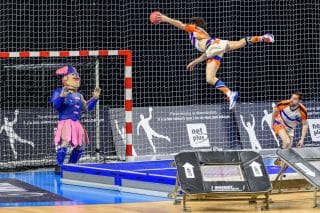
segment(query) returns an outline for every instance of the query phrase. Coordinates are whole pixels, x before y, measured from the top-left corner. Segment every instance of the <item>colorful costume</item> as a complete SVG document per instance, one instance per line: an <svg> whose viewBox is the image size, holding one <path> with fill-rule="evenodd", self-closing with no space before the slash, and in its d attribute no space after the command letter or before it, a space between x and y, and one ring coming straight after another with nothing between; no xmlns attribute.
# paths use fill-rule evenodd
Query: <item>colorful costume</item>
<svg viewBox="0 0 320 213"><path fill-rule="evenodd" d="M85 145L89 143L89 139L87 133L85 129L80 122L81 116L82 111L92 111L99 100L92 98L86 103L81 93L77 92L77 88L73 87L72 92L68 92L65 97L61 96L63 88L58 88L53 91L50 102L52 103L54 108L58 113L58 120L59 120L56 133L54 139L54 143L60 146L57 151L57 161L59 166L63 164L66 154L67 150L67 146L70 145L74 148L70 156L69 163L76 163L80 158L83 152ZM57 70L57 74L63 76L63 84L67 87L74 82L80 86L80 80L79 75L74 67L67 66ZM68 76L66 79L64 77Z"/></svg>
<svg viewBox="0 0 320 213"><path fill-rule="evenodd" d="M199 40L203 39L207 39L206 44L206 49L205 51L208 58L207 61L209 63L212 61L216 62L219 66L220 65L223 55L226 51L228 42L227 40L221 40L217 38L213 37L210 38L209 34L203 29L195 25L186 25L185 30L185 31L189 33L189 38L192 44L198 51L203 52L204 52L199 46Z"/></svg>
<svg viewBox="0 0 320 213"><path fill-rule="evenodd" d="M295 109L291 109L290 106L290 100L284 100L282 101L281 101L277 104L276 109L281 112L277 115L277 116L274 121L273 128L276 134L278 135L279 131L283 129L287 132L289 136L293 138L294 134L294 130L297 125L302 121L304 121L308 119L307 111L305 106L303 104L299 103L298 107Z"/></svg>

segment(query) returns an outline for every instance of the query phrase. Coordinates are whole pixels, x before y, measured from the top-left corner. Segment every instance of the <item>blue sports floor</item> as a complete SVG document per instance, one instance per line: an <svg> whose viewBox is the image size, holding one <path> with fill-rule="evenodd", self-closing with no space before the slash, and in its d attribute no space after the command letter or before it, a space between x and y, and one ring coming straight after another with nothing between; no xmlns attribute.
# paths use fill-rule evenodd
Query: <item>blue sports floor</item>
<svg viewBox="0 0 320 213"><path fill-rule="evenodd" d="M102 189L91 188L71 185L61 184L60 180L60 176L56 176L52 170L36 170L34 171L30 171L11 173L0 173L0 179L4 179L8 178L17 179L72 200L73 201L53 202L35 202L13 203L0 203L0 207L3 206L47 206L58 205L101 204L130 203L137 202L160 201L170 200L166 198L121 192ZM148 177L152 176L152 179L146 178L146 181L150 181L153 182L153 178L159 182L161 178L170 179L170 183L174 184L176 172L175 168L171 168L170 165L171 160L165 160L161 161L140 162L128 163L93 164L65 165L65 169L70 171L74 170L75 172L86 173L95 172L100 169L101 172L94 174L99 175L109 175L110 172L117 171L124 174L129 171L134 171L136 175L142 175ZM279 171L280 167L273 166L274 159L265 159L265 164L269 175L276 175ZM295 173L290 167L286 173ZM132 176L130 172L129 178L137 178ZM83 169L84 166L87 169Z"/></svg>
<svg viewBox="0 0 320 213"><path fill-rule="evenodd" d="M65 185L60 183L60 177L55 175L52 170L38 170L34 171L30 171L13 173L0 173L0 179L7 178L14 178L26 182L30 184L46 190L72 200L73 201L55 202L35 202L13 203L0 203L0 207L7 206L40 206L63 205L96 204L107 204L124 203L141 202L158 201L169 200L165 198L149 196L126 193L115 191L99 189L91 188L69 185Z"/></svg>

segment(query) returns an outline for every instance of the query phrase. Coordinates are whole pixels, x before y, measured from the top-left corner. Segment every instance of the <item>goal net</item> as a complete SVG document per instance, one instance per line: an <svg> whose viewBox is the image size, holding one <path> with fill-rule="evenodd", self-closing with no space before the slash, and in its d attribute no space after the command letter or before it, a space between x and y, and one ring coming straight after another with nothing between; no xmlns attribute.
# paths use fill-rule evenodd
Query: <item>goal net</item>
<svg viewBox="0 0 320 213"><path fill-rule="evenodd" d="M49 102L51 94L55 89L62 86L61 77L55 75L55 71L59 68L67 65L76 67L81 79L80 91L86 99L91 99L94 87L103 87L101 97L95 111L83 114L81 120L87 131L91 142L86 148L82 161L89 162L100 162L112 158L125 155L126 146L125 137L115 141L112 132L109 113L110 108L124 108L124 103L132 101L129 93L131 89L131 52L126 50L114 51L101 50L99 51L51 51L29 52L0 52L0 74L2 78L0 87L1 97L0 111L1 117L0 138L1 142L0 147L0 168L7 169L19 167L55 165L56 148L53 144L53 137L55 133L57 124L57 114ZM112 113L120 132L124 133L125 121L130 122L130 118L125 118L124 112ZM116 154L116 145L118 149L119 155ZM131 111L130 105L126 110Z"/></svg>

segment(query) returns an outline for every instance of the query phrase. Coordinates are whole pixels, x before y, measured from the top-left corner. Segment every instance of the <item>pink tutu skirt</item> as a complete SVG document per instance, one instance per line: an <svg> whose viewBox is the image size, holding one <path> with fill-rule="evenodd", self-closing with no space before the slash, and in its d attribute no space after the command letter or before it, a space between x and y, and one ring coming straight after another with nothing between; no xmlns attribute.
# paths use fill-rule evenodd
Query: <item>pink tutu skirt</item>
<svg viewBox="0 0 320 213"><path fill-rule="evenodd" d="M89 144L89 140L88 135L85 129L82 125L79 120L75 121L74 122L72 119L62 120L58 122L57 130L54 138L54 142L56 145L60 145L62 141L62 130L64 125L65 133L65 138L70 144L71 145L75 147L77 146L81 146L83 141L83 137L85 137L84 140L86 144Z"/></svg>

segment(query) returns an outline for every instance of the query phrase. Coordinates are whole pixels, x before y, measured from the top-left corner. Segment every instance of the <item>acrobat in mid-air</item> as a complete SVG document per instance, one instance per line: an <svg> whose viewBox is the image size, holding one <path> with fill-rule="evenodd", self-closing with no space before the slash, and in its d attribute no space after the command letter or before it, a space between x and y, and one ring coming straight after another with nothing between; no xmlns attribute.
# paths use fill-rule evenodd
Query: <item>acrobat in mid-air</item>
<svg viewBox="0 0 320 213"><path fill-rule="evenodd" d="M203 54L197 58L187 65L187 69L191 71L193 70L195 66L203 61L207 60L206 71L206 78L207 82L224 93L229 101L229 110L233 109L236 103L238 96L238 91L231 91L225 84L222 80L217 78L216 74L220 66L221 61L224 53L228 52L256 43L262 42L266 43L270 43L274 42L274 36L268 33L262 36L249 36L237 41L221 40L215 37L210 37L206 31L206 27L205 22L203 18L192 18L189 24L185 24L180 21L170 18L164 15L157 11L154 11L150 16L150 21L154 24L158 24L164 22L172 25L176 27L189 33L189 38L194 48L195 48Z"/></svg>
<svg viewBox="0 0 320 213"><path fill-rule="evenodd" d="M284 100L279 102L274 109L272 116L272 122L274 131L280 138L282 142L282 148L287 149L292 147L295 127L301 122L302 124L302 132L299 140L296 146L298 147L302 147L304 143L304 139L308 131L308 125L307 118L308 120L307 110L305 106L301 102L301 96L300 92L294 92L289 100ZM280 164L280 159L277 159L275 162L276 166Z"/></svg>
<svg viewBox="0 0 320 213"><path fill-rule="evenodd" d="M86 130L80 122L82 112L92 111L96 105L101 92L100 88L94 88L93 96L90 100L86 101L81 93L77 92L80 85L80 78L78 73L74 67L66 66L57 70L56 74L62 76L62 81L63 87L53 91L51 98L51 102L54 108L58 113L58 120L59 120L56 133L54 139L54 143L58 145L57 156L57 162L56 173L60 174L60 167L63 163L67 152L67 148L70 144L73 148L72 152L70 156L69 163L76 163L80 158L84 150L86 144L89 144L89 139Z"/></svg>

